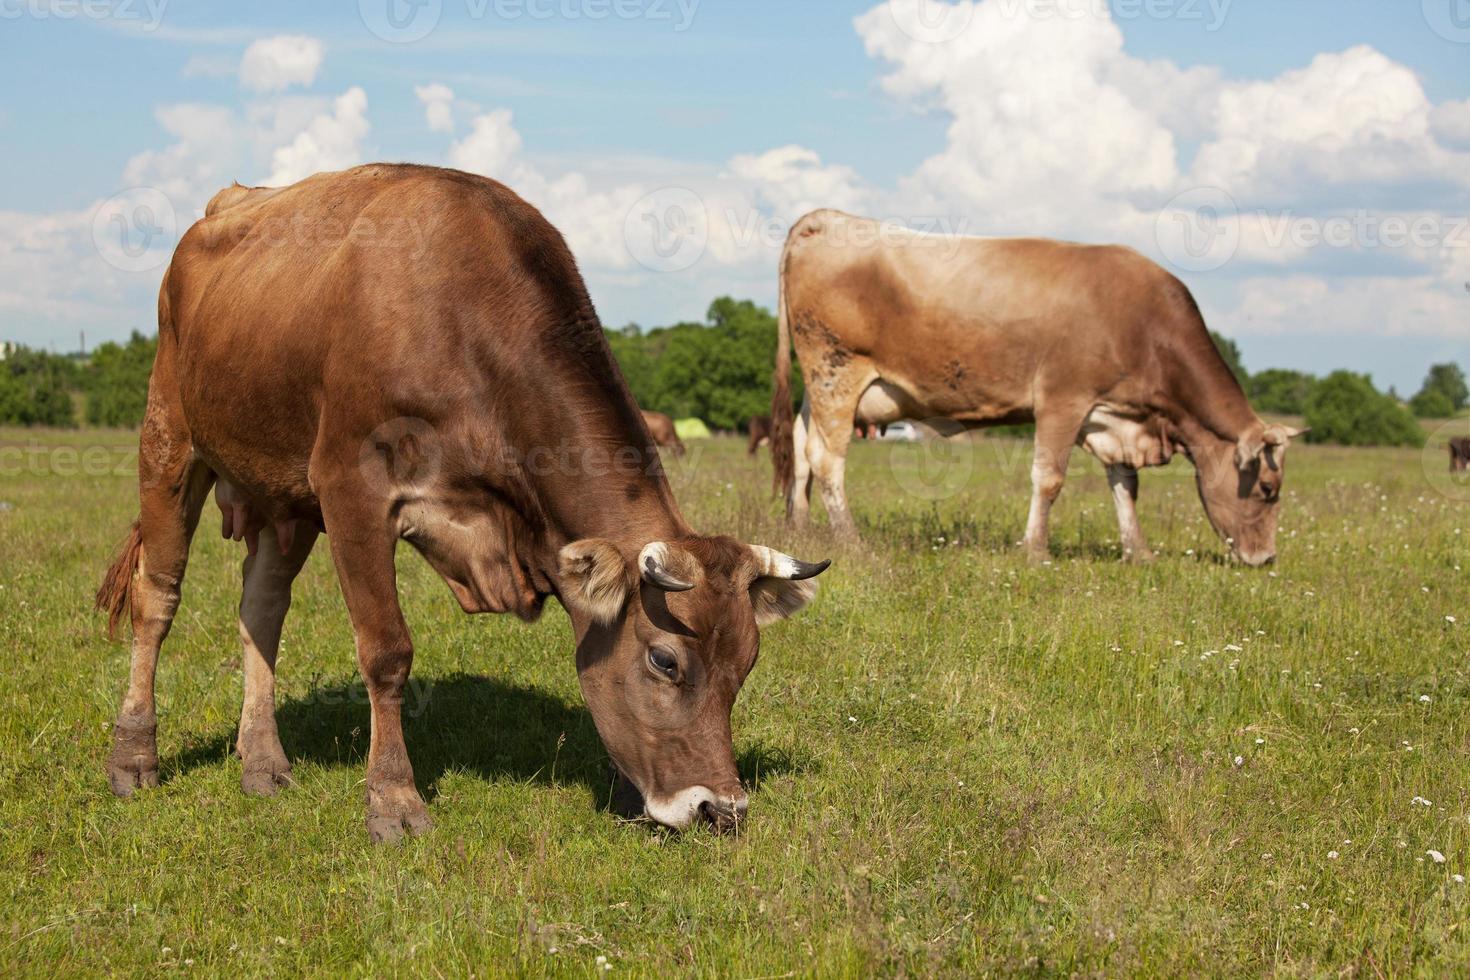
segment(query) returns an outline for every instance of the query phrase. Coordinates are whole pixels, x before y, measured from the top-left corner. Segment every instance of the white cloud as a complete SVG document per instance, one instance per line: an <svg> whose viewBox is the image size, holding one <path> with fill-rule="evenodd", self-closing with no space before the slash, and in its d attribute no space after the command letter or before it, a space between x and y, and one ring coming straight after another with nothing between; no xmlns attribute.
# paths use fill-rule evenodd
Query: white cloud
<svg viewBox="0 0 1470 980"><path fill-rule="evenodd" d="M1346 185L1377 185L1381 188L1436 182L1470 187L1470 157L1453 153L1437 141L1430 121L1435 111L1413 71L1369 47L1359 46L1343 52L1320 54L1307 66L1265 81L1229 84L1219 93L1215 137L1199 149L1192 178L1200 184L1222 187L1241 197L1283 203L1316 197L1323 188Z"/></svg>
<svg viewBox="0 0 1470 980"><path fill-rule="evenodd" d="M1436 107L1431 115L1431 123L1434 134L1445 145L1461 150L1470 150L1470 99L1462 101L1454 101L1443 103Z"/></svg>
<svg viewBox="0 0 1470 980"><path fill-rule="evenodd" d="M816 152L798 145L790 145L758 154L745 154L734 157L729 164L729 174L739 180L749 182L759 191L760 201L773 214L784 217L788 225L809 211L823 207L857 211L862 209L867 199L861 179L853 169L840 165L824 165Z"/></svg>
<svg viewBox="0 0 1470 980"><path fill-rule="evenodd" d="M427 125L431 131L453 132L454 128L453 107L454 91L447 86L440 83L433 83L428 85L415 87L415 94L424 107Z"/></svg>
<svg viewBox="0 0 1470 980"><path fill-rule="evenodd" d="M260 92L282 91L293 85L309 86L313 83L323 60L323 44L315 38L299 35L283 35L255 41L246 50L240 64L239 75L241 84L248 89Z"/></svg>
<svg viewBox="0 0 1470 980"><path fill-rule="evenodd" d="M156 188L168 196L178 208L188 209L203 204L213 192L239 175L237 167L246 139L237 113L225 106L185 103L161 106L154 112L157 123L176 141L163 149L144 151L129 159L122 177L122 187L143 186Z"/></svg>
<svg viewBox="0 0 1470 980"><path fill-rule="evenodd" d="M367 97L362 88L354 86L335 99L331 112L318 115L288 144L277 149L272 157L272 171L265 184L279 186L296 182L314 173L342 169L362 162L362 143L370 128L366 115Z"/></svg>
<svg viewBox="0 0 1470 980"><path fill-rule="evenodd" d="M456 168L487 176L509 183L513 180L512 165L517 160L523 145L521 136L514 127L512 111L499 109L479 115L472 121L470 134L451 146L449 154L451 164Z"/></svg>
<svg viewBox="0 0 1470 980"><path fill-rule="evenodd" d="M1320 335L1324 337L1413 337L1463 339L1470 333L1465 326L1466 299L1463 287L1432 276L1396 278L1375 276L1330 279L1316 276L1287 275L1249 278L1239 283L1233 291L1233 303L1209 318L1216 324L1230 324L1230 332L1244 336ZM1335 367L1328 358L1322 367Z"/></svg>

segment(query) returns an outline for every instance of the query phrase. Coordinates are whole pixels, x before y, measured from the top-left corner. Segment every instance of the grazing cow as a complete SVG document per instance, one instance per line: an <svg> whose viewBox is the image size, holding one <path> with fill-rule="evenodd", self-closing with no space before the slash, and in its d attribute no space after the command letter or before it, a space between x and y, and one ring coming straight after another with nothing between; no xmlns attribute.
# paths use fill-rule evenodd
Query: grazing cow
<svg viewBox="0 0 1470 980"><path fill-rule="evenodd" d="M1046 240L961 238L924 235L833 211L818 211L803 218L791 229L781 259L778 346L773 404L773 455L794 521L806 519L813 474L837 533L857 536L844 493L844 460L855 425L941 418L971 426L1036 422L1033 497L1024 543L1037 561L1048 554L1048 513L1062 486L1071 447L1080 444L1107 467L1127 557L1150 556L1135 514L1138 468L1166 464L1177 449L1193 460L1205 512L1236 558L1256 567L1273 560L1285 449L1298 430L1260 421L1211 340L1195 302L1183 284L1154 263L1127 248L1086 246ZM799 419L793 421L787 379L793 342L807 387Z"/></svg>
<svg viewBox="0 0 1470 980"><path fill-rule="evenodd" d="M636 786L652 819L679 829L701 818L726 830L746 809L731 740L730 708L758 653L759 627L798 611L816 592L811 578L826 568L725 537L698 536L680 513L647 430L612 356L570 250L541 214L500 183L460 172L417 166L373 165L315 176L283 189L226 189L182 238L160 288L158 344L138 453L141 515L97 595L113 630L125 614L132 623L131 675L106 765L111 787L121 797L158 783L154 682L158 653L178 607L190 541L211 486L216 486L226 536L248 540L239 626L244 648L244 701L237 743L245 792L271 795L290 778L274 715L274 668L292 581L325 531L350 619L371 709L365 820L373 840L392 841L431 824L409 762L399 712L414 653L395 585L395 550L400 538L424 555L466 612L510 612L531 621L555 595L569 614L583 696L615 766ZM408 217L434 232L413 242L397 230Z"/></svg>
<svg viewBox="0 0 1470 980"><path fill-rule="evenodd" d="M686 449L678 434L672 418L663 413L643 409L641 414L656 445L670 450L676 458L685 455Z"/></svg>
<svg viewBox="0 0 1470 980"><path fill-rule="evenodd" d="M1449 440L1450 466L1451 472L1465 472L1470 469L1470 437L1457 437Z"/></svg>
<svg viewBox="0 0 1470 980"><path fill-rule="evenodd" d="M768 415L757 415L751 417L748 422L748 430L749 436L747 450L748 456L755 456L760 446L770 444L771 419Z"/></svg>

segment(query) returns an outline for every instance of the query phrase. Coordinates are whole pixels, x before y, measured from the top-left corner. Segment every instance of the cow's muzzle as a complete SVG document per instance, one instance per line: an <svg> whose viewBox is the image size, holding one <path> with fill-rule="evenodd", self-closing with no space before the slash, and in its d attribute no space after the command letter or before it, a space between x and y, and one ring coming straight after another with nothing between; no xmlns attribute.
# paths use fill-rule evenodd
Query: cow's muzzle
<svg viewBox="0 0 1470 980"><path fill-rule="evenodd" d="M705 786L697 785L680 791L665 799L645 798L645 812L656 822L677 830L685 830L697 822L706 822L720 834L734 829L745 819L749 801L743 791L728 795L716 793Z"/></svg>

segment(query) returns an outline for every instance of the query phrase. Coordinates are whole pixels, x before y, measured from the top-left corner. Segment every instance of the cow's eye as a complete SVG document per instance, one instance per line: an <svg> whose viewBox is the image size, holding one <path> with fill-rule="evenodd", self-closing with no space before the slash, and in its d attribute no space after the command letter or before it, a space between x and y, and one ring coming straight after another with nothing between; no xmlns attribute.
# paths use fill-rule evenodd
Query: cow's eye
<svg viewBox="0 0 1470 980"><path fill-rule="evenodd" d="M678 665L677 660L673 655L666 651L658 648L650 648L648 655L650 665L658 672L672 679L676 677Z"/></svg>

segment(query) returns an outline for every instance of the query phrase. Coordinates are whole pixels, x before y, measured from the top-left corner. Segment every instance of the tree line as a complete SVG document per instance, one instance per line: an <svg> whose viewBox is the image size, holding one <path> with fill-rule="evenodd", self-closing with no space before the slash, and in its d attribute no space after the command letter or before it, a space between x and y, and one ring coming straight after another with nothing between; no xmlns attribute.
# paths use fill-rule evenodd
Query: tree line
<svg viewBox="0 0 1470 980"><path fill-rule="evenodd" d="M778 325L770 311L752 301L721 297L711 304L704 320L645 330L635 324L606 332L609 344L639 405L679 418L698 417L717 430L742 430L750 417L769 412L770 382ZM1379 392L1368 375L1339 370L1323 377L1284 368L1247 372L1236 343L1218 334L1211 335L1258 412L1302 417L1311 428L1309 441L1353 445L1423 445L1425 435L1416 418L1447 418L1462 412L1470 401L1464 370L1454 363L1432 365L1419 391L1405 402L1393 392ZM61 427L94 426L133 427L141 424L157 339L135 332L126 343L102 343L89 356L59 355L8 344L0 367L0 424ZM792 367L792 396L799 401L803 390L799 369Z"/></svg>
<svg viewBox="0 0 1470 980"><path fill-rule="evenodd" d="M0 424L73 428L81 424L110 427L135 427L141 424L146 404L148 381L156 349L156 338L146 337L135 331L126 343L107 342L99 346L89 355L74 354L60 355L16 345L5 345L0 367Z"/></svg>

